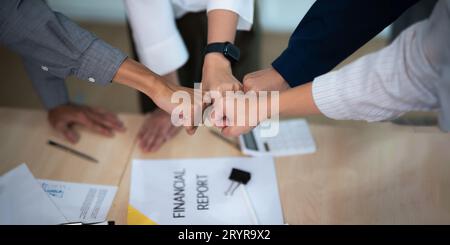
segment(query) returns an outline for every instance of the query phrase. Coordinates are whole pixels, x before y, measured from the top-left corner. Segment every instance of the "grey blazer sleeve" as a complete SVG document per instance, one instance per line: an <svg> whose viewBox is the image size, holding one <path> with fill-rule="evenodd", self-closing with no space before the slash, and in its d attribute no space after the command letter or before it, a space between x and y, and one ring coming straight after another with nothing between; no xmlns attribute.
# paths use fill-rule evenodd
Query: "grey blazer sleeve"
<svg viewBox="0 0 450 245"><path fill-rule="evenodd" d="M12 50L18 53L27 60L34 60L34 65L46 72L63 79L70 75L74 75L80 79L101 84L108 84L112 79L120 66L127 56L118 49L114 48L98 38L91 33L83 29L63 15L52 11L42 0L3 0L0 4L0 43L5 45Z"/></svg>
<svg viewBox="0 0 450 245"><path fill-rule="evenodd" d="M28 59L23 59L24 66L31 81L35 90L40 98L45 108L49 110L61 105L69 103L69 97L64 79L56 76L48 72L43 71L35 61Z"/></svg>

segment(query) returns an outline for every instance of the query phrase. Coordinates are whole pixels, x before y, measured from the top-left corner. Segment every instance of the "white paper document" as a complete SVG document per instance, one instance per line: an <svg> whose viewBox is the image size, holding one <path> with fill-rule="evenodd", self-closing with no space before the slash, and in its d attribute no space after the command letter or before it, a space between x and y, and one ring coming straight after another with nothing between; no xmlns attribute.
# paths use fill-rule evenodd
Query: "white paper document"
<svg viewBox="0 0 450 245"><path fill-rule="evenodd" d="M55 204L50 200L30 171L25 164L21 164L21 165L12 170L0 177L0 225L50 225L66 223L67 221Z"/></svg>
<svg viewBox="0 0 450 245"><path fill-rule="evenodd" d="M316 146L306 120L302 119L292 119L286 120L279 121L279 129L277 134L273 137L262 137L262 131L272 127L273 122L268 122L268 125L263 124L257 127L249 133L240 137L240 146L243 153L250 156L272 156L276 157L314 153L316 150Z"/></svg>
<svg viewBox="0 0 450 245"><path fill-rule="evenodd" d="M217 158L195 159L165 160L133 160L132 166L131 185L128 218L128 224L193 225L225 225L229 224L244 225L255 224L255 214L259 224L270 225L283 225L283 219L273 158L267 157L263 158ZM224 195L231 183L228 178L233 168L240 169L251 173L251 178L243 191L242 186L236 189L232 196Z"/></svg>
<svg viewBox="0 0 450 245"><path fill-rule="evenodd" d="M74 183L48 180L39 180L42 188L48 196L55 204L63 214L69 222L95 223L104 221L107 219L107 215L115 196L117 189L115 186L97 185Z"/></svg>

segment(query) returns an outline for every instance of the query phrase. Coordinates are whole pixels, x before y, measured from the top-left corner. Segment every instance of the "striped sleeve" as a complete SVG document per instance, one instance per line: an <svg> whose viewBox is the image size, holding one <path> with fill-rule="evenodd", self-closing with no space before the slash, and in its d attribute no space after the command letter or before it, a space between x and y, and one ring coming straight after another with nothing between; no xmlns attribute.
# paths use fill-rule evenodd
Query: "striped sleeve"
<svg viewBox="0 0 450 245"><path fill-rule="evenodd" d="M313 81L313 98L320 111L329 118L341 120L362 120L370 122L387 120L395 118L409 111L425 111L437 109L438 105L436 82L438 75L425 54L424 37L423 33L428 27L428 21L422 21L405 30L391 45L378 52L363 57L339 70L320 76Z"/></svg>

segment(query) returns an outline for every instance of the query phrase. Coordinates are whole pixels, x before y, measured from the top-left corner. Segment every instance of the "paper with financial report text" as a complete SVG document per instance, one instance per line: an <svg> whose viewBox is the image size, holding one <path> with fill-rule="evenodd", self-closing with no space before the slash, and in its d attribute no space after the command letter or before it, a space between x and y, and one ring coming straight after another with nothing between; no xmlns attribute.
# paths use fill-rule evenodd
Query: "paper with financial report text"
<svg viewBox="0 0 450 245"><path fill-rule="evenodd" d="M253 224L251 207L253 207L260 224L267 225L283 225L283 216L279 196L274 163L273 159L269 157L259 158L216 158L194 159L164 160L133 160L132 166L130 195L128 213L128 224L135 225L155 224L166 225L226 225L230 224L243 225L249 225ZM251 179L245 187L252 205L246 202L245 194L239 187L231 197L224 194L232 182L228 178L233 167L251 172Z"/></svg>

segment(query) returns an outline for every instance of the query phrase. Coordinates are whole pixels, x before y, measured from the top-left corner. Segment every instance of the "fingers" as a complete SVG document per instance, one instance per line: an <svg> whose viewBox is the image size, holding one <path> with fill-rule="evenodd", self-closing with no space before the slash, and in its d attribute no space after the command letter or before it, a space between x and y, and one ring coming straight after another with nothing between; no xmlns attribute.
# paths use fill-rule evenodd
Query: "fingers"
<svg viewBox="0 0 450 245"><path fill-rule="evenodd" d="M180 130L180 128L176 127L171 127L167 135L166 139L168 140L172 138L177 135L177 134Z"/></svg>
<svg viewBox="0 0 450 245"><path fill-rule="evenodd" d="M156 111L149 115L149 116L144 123L138 135L139 139L139 144L142 151L147 152L153 152L159 150L164 143L175 136L179 129L172 125L170 115L162 111Z"/></svg>
<svg viewBox="0 0 450 245"><path fill-rule="evenodd" d="M145 152L154 152L160 149L164 143L165 143L170 139L174 137L179 130L179 129L171 125L168 126L170 127L166 127L155 129L157 128L150 129L145 133L141 140L140 145L141 149Z"/></svg>
<svg viewBox="0 0 450 245"><path fill-rule="evenodd" d="M194 135L198 127L190 126L185 126L185 129L188 135L192 135L190 136Z"/></svg>
<svg viewBox="0 0 450 245"><path fill-rule="evenodd" d="M211 89L208 91L207 92L215 91L219 92L222 96L226 96L226 93L229 91L235 92L239 91L243 91L243 84L237 80L233 77L233 82L225 82L221 84L215 88Z"/></svg>
<svg viewBox="0 0 450 245"><path fill-rule="evenodd" d="M151 119L148 118L152 116L151 115L147 115L147 117L144 122L139 131L137 136L139 141L141 142L141 141L147 132L149 127L150 122L149 124L147 121Z"/></svg>
<svg viewBox="0 0 450 245"><path fill-rule="evenodd" d="M62 131L63 136L71 143L74 144L78 142L80 138L79 134L74 129L70 128L64 128Z"/></svg>
<svg viewBox="0 0 450 245"><path fill-rule="evenodd" d="M191 109L190 116L189 118L189 115L182 115L183 124L185 129L189 136L190 135L194 135L199 125L204 121L203 118L203 114L207 108L207 104L203 103L200 99L201 103L202 104L192 104L190 108Z"/></svg>
<svg viewBox="0 0 450 245"><path fill-rule="evenodd" d="M227 127L223 128L221 132L222 132L222 134L226 137L235 137L239 136L236 132L236 127Z"/></svg>
<svg viewBox="0 0 450 245"><path fill-rule="evenodd" d="M66 140L67 140L71 143L74 144L78 142L80 138L79 134L70 126L72 125L67 124L64 122L60 122L53 125L56 131L62 134Z"/></svg>
<svg viewBox="0 0 450 245"><path fill-rule="evenodd" d="M229 125L233 119L233 115L232 115L228 113L232 110L227 109L227 104L226 99L221 99L220 101L219 99L215 105L217 110L214 110L214 114L212 120L217 128L221 129Z"/></svg>
<svg viewBox="0 0 450 245"><path fill-rule="evenodd" d="M65 104L49 110L48 118L51 125L59 132L63 134L66 139L73 143L77 142L80 137L78 133L74 131L73 126L77 124L81 125L89 130L102 135L110 137L114 135L114 131L124 131L125 129L123 124L116 115L100 108L93 108L72 104Z"/></svg>
<svg viewBox="0 0 450 245"><path fill-rule="evenodd" d="M258 72L254 72L246 75L243 80L243 88L244 92L253 91L258 92L259 90L257 86L257 78L259 73Z"/></svg>
<svg viewBox="0 0 450 245"><path fill-rule="evenodd" d="M163 144L167 141L167 138L165 134L168 132L163 132L165 133L160 133L155 137L151 146L149 146L149 150L150 152L154 152L160 149Z"/></svg>
<svg viewBox="0 0 450 245"><path fill-rule="evenodd" d="M145 132L144 133L140 141L140 148L145 152L150 152L150 150L153 145L153 143L158 133L156 129L151 127L146 129L148 130Z"/></svg>
<svg viewBox="0 0 450 245"><path fill-rule="evenodd" d="M245 76L243 80L244 88L244 92L253 91L257 92L262 91L284 91L291 88L288 82L273 68L271 67L266 69L251 73Z"/></svg>
<svg viewBox="0 0 450 245"><path fill-rule="evenodd" d="M105 128L109 129L110 131L114 131L114 130L122 132L126 130L124 125L119 119L116 115L103 109L97 108L87 108L86 113L87 115L91 120Z"/></svg>
<svg viewBox="0 0 450 245"><path fill-rule="evenodd" d="M233 84L233 91L237 92L238 91L243 91L243 84L237 81L237 83Z"/></svg>
<svg viewBox="0 0 450 245"><path fill-rule="evenodd" d="M179 104L180 107L176 110L177 115L173 114L175 111L172 111L172 119L180 122L179 125L183 125L188 135L194 135L200 123L205 122L203 115L204 112L211 103L218 108L224 108L218 113L212 113L206 116L211 118L212 125L221 128L232 125L236 117L236 111L237 103L230 103L227 106L226 93L228 91L235 92L242 91L243 85L238 81L234 79L233 82L224 83L217 87L216 88L220 90L206 92L204 96L202 93L196 94L195 91L186 90L191 96L191 98L198 95L202 96L200 100L191 99L191 106ZM160 134L161 130L155 132L143 126L138 136L141 141L141 148L147 150L153 149L157 147L165 136ZM197 102L201 102L201 105L197 105ZM212 95L215 91L217 95ZM219 101L219 106L215 105ZM234 102L234 99L229 101Z"/></svg>
<svg viewBox="0 0 450 245"><path fill-rule="evenodd" d="M84 111L80 112L79 112L74 116L73 121L81 125L91 131L108 137L112 137L113 135L113 130L104 126L97 121L101 119L94 119L93 115L88 116Z"/></svg>
<svg viewBox="0 0 450 245"><path fill-rule="evenodd" d="M198 116L201 116L202 110L203 109L194 109L197 107L193 106L192 107L191 114L191 118L185 117L187 115L182 115L184 123L183 121L183 124L185 129L188 135L194 135L197 129L198 125L197 123L199 123L197 119Z"/></svg>

